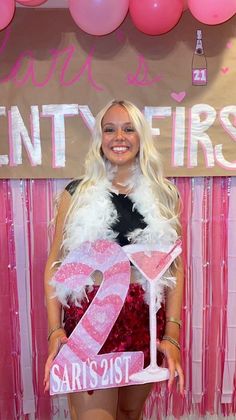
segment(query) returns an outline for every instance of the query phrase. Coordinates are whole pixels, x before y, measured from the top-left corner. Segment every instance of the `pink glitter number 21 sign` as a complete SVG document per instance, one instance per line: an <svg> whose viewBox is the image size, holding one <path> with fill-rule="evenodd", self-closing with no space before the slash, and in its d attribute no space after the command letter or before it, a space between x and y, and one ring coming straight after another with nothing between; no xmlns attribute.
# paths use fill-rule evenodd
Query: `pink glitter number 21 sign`
<svg viewBox="0 0 236 420"><path fill-rule="evenodd" d="M121 352L98 355L116 320L124 303L128 291L130 280L130 264L127 256L118 244L105 240L100 240L95 242L85 242L76 250L71 252L64 261L56 273L52 282L55 286L57 295L66 297L71 295L79 297L87 284L89 278L94 271L99 270L103 275L103 280L94 299L70 336L67 343L63 345L53 363L50 372L50 394L58 394L122 386L137 383L129 377L143 369L144 357L142 352Z"/></svg>

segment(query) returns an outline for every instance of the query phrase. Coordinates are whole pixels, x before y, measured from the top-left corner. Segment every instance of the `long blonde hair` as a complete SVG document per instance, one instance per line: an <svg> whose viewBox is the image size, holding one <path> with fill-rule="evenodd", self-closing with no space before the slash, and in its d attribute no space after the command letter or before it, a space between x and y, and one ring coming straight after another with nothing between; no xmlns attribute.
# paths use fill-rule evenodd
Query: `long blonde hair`
<svg viewBox="0 0 236 420"><path fill-rule="evenodd" d="M70 218L77 209L83 205L83 192L101 180L107 177L105 161L101 151L102 139L102 121L107 111L112 107L118 105L124 108L128 113L140 140L140 149L137 160L139 164L141 172L149 181L154 194L158 202L162 217L166 219L171 219L172 224L176 231L180 233L180 227L178 215L179 213L179 196L176 188L171 182L164 178L160 156L154 144L150 126L141 111L132 103L126 100L113 100L108 103L97 115L92 135L92 144L87 155L85 162L85 172L73 196L71 205L67 215L65 227L65 235L66 233L66 225L70 223Z"/></svg>

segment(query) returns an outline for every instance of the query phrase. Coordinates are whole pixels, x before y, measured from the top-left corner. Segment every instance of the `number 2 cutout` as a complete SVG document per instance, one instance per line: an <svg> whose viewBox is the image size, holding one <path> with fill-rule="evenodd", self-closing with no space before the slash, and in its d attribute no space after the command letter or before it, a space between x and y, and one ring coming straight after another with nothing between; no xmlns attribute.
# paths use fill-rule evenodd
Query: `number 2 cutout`
<svg viewBox="0 0 236 420"><path fill-rule="evenodd" d="M143 368L144 359L143 352L121 352L98 355L116 320L123 306L130 285L130 264L127 256L120 246L113 242L105 240L99 240L95 242L85 242L79 248L68 255L54 276L52 281L58 296L63 291L69 297L71 293L78 294L88 283L88 279L94 271L99 270L103 275L103 280L92 302L68 339L67 343L63 345L53 362L50 373L50 394L56 394L122 386L137 383L130 380L130 376Z"/></svg>

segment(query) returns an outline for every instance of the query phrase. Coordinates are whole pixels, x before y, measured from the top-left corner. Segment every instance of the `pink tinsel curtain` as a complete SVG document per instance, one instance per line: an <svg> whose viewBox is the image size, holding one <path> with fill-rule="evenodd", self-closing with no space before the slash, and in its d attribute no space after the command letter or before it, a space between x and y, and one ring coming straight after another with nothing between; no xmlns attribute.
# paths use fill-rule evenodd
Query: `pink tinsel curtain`
<svg viewBox="0 0 236 420"><path fill-rule="evenodd" d="M186 382L186 394L183 400L175 388L169 396L165 385L155 387L146 405L145 412L146 419L161 419L169 415L179 416L215 414L226 416L236 414L235 394L236 330L234 302L236 291L235 273L236 269L236 178L224 177L215 178L179 178L175 180L183 200L183 211L182 216L184 249L183 256L185 272L185 291L183 308L182 351ZM51 399L43 393L43 370L47 352L47 326L43 292L43 274L45 262L49 248L49 236L48 225L53 215L53 199L64 187L66 180L0 180L1 205L0 210L0 312L1 316L0 329L1 342L0 349L0 417L5 420L36 418L42 420L69 419L66 397L62 396Z"/></svg>

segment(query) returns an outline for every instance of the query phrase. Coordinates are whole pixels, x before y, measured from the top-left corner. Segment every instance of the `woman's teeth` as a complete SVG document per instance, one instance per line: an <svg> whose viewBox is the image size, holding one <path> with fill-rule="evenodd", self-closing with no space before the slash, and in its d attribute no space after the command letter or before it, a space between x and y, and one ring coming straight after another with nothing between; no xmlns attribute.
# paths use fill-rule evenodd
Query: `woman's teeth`
<svg viewBox="0 0 236 420"><path fill-rule="evenodd" d="M117 153L122 153L128 150L128 147L122 146L121 147L115 146L117 147L112 147L112 151L116 152Z"/></svg>

